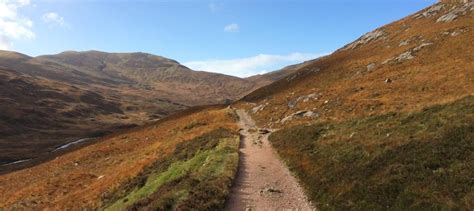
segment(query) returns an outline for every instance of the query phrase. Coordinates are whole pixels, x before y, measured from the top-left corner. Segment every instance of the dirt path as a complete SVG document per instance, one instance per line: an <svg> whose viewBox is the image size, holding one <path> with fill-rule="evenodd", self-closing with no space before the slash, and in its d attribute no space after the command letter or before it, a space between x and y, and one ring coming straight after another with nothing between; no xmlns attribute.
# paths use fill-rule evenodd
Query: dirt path
<svg viewBox="0 0 474 211"><path fill-rule="evenodd" d="M278 157L269 143L268 140L269 133L265 134L261 134L250 116L243 110L236 110L240 118L239 126L244 130L241 130L241 142L239 168L235 183L231 190L230 197L226 205L226 210L236 210L238 211L249 210L314 210L306 199L302 189L286 167Z"/></svg>

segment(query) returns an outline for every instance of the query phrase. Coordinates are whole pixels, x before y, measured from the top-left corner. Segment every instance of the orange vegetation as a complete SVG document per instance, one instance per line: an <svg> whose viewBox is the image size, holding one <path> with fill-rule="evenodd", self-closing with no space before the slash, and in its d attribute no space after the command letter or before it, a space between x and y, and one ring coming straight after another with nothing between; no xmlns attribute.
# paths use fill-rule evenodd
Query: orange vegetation
<svg viewBox="0 0 474 211"><path fill-rule="evenodd" d="M439 3L418 13L377 29L382 35L356 47L348 46L330 55L297 67L298 71L291 75L266 87L261 88L247 96L240 105L249 109L262 105L264 109L253 114L258 123L263 126L276 127L284 127L309 122L332 120L338 121L389 112L402 112L419 110L427 106L448 103L474 93L474 13L472 7L464 14L458 14L457 19L449 22L436 22L440 17L463 5ZM285 117L302 110L312 111L318 115L313 118L295 118L284 123L277 122ZM421 15L437 5L443 5L439 11L432 13L426 17ZM411 52L412 58L398 61L394 59L406 52ZM318 99L302 100L297 102L298 98L310 95L315 94ZM295 102L295 107L289 107L290 102Z"/></svg>
<svg viewBox="0 0 474 211"><path fill-rule="evenodd" d="M146 167L158 159L172 153L176 144L196 137L221 127L236 130L235 120L230 109L206 108L202 110L168 118L155 124L120 134L116 134L104 138L96 144L59 157L49 162L27 169L0 176L0 207L15 209L22 208L32 208L39 209L44 208L64 210L76 209L80 207L85 208L96 208L101 206L101 197L105 195L137 175Z"/></svg>

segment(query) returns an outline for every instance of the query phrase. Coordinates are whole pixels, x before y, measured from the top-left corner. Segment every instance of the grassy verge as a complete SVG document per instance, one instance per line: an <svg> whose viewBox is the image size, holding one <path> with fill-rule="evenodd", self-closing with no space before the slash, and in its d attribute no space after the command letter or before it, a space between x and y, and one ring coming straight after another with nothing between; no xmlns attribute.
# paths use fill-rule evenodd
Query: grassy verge
<svg viewBox="0 0 474 211"><path fill-rule="evenodd" d="M164 159L158 161L150 167L138 177L134 179L110 196L107 197L108 205L104 210L122 210L126 209L133 210L148 209L167 210L175 209L182 210L215 210L222 209L232 181L236 173L238 162L238 157L239 135L229 130L220 128L196 138L178 144L173 154Z"/></svg>
<svg viewBox="0 0 474 211"><path fill-rule="evenodd" d="M328 123L294 127L281 130L271 135L270 140L280 154L300 179L308 192L312 201L322 210L346 209L365 210L401 210L412 209L419 210L461 209L470 210L474 209L474 97L470 96L450 104L431 107L419 112L410 114L398 114L394 113L339 123Z"/></svg>

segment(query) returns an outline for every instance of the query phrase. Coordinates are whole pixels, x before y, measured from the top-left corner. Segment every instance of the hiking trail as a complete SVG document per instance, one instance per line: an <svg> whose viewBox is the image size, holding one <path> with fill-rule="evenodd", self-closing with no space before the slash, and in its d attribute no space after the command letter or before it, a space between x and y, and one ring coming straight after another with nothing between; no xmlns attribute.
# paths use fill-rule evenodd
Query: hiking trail
<svg viewBox="0 0 474 211"><path fill-rule="evenodd" d="M268 139L271 131L262 130L256 127L255 123L245 110L237 110L236 112L239 117L239 122L241 138L239 165L238 172L228 200L226 204L226 210L236 211L249 210L315 210L308 201L303 190L299 185L296 179L290 172L286 165L281 161L269 142Z"/></svg>

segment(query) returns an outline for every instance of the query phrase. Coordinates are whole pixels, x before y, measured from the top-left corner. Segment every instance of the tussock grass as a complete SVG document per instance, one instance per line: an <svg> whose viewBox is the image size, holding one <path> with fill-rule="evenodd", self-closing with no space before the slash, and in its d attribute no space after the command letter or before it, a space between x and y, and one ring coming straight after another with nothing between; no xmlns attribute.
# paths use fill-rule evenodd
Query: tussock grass
<svg viewBox="0 0 474 211"><path fill-rule="evenodd" d="M322 210L344 210L348 209L363 210L399 210L414 209L419 210L461 209L474 210L474 96L469 96L450 104L433 106L414 113L393 113L339 123L329 122L306 126L298 126L278 131L270 136L270 140L280 154L300 179L308 192L312 201Z"/></svg>
<svg viewBox="0 0 474 211"><path fill-rule="evenodd" d="M141 209L150 209L167 210L172 209L211 210L222 209L238 164L238 154L239 138L237 134L227 129L220 128L208 133L177 145L173 154L163 159L159 160L146 170L141 176L134 179L130 184L123 187L125 190L117 190L115 200L106 210Z"/></svg>

